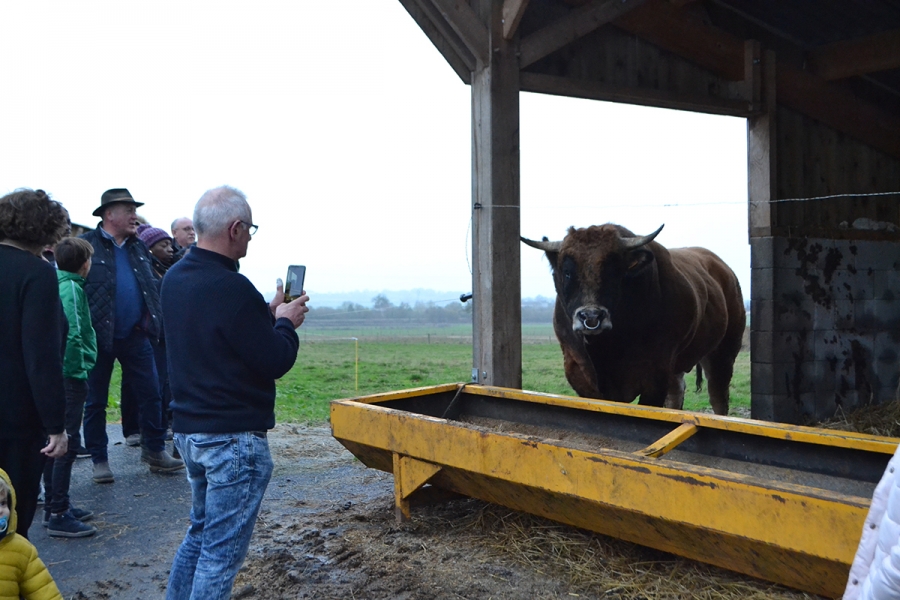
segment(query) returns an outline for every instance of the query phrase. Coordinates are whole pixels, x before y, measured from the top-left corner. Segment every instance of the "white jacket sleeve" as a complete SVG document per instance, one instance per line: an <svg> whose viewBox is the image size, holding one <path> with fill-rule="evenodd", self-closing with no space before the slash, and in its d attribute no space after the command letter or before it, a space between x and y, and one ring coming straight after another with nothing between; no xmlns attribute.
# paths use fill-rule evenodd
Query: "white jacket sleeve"
<svg viewBox="0 0 900 600"><path fill-rule="evenodd" d="M898 447L874 492L869 512L864 524L860 542L851 568L843 600L900 600L900 483L895 474L900 465L900 447Z"/></svg>

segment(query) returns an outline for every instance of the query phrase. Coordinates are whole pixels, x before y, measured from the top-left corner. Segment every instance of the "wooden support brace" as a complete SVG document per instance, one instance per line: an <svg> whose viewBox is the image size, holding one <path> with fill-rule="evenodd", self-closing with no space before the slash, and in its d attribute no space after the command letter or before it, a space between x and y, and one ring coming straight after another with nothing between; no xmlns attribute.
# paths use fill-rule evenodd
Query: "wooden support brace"
<svg viewBox="0 0 900 600"><path fill-rule="evenodd" d="M531 34L522 41L520 56L520 67L523 68L590 33L602 26L624 15L645 3L648 0L594 0L588 4L572 11L566 16Z"/></svg>
<svg viewBox="0 0 900 600"><path fill-rule="evenodd" d="M489 39L488 30L478 17L470 5L464 0L430 0L440 12L445 20L461 39L475 58L483 65L487 62L489 55Z"/></svg>
<svg viewBox="0 0 900 600"><path fill-rule="evenodd" d="M636 454L653 458L657 458L667 453L692 436L698 431L698 427L692 423L682 423L680 426L658 440L654 444L634 453Z"/></svg>
<svg viewBox="0 0 900 600"><path fill-rule="evenodd" d="M528 4L528 0L504 0L503 7L503 36L507 41L512 39L517 29Z"/></svg>
<svg viewBox="0 0 900 600"><path fill-rule="evenodd" d="M395 515L398 522L410 520L410 496L441 470L441 466L411 458L397 453L393 453L393 466L395 501Z"/></svg>

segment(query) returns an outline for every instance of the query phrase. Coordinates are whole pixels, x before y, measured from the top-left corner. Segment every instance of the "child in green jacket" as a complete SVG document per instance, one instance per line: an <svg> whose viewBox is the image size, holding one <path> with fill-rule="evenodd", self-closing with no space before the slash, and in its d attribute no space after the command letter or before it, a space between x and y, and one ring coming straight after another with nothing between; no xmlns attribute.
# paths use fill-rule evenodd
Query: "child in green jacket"
<svg viewBox="0 0 900 600"><path fill-rule="evenodd" d="M83 286L91 265L93 248L89 242L79 238L65 238L57 246L54 252L58 269L59 294L69 325L63 368L66 397L66 431L69 437L69 451L61 458L47 460L44 472L45 502L43 523L52 537L87 537L97 532L96 528L83 522L93 517L93 512L72 506L69 499L69 491L72 467L81 443L80 431L88 388L88 376L96 361L97 353L96 335L91 323L90 312Z"/></svg>

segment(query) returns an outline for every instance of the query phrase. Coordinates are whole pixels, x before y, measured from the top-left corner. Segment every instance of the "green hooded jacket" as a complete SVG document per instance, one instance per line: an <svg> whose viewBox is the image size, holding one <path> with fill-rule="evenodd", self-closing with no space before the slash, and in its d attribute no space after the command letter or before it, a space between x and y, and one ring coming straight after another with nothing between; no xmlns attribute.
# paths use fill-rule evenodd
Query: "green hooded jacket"
<svg viewBox="0 0 900 600"><path fill-rule="evenodd" d="M63 368L63 374L65 378L85 380L96 363L97 353L97 346L96 335L91 322L91 317L86 295L83 288L86 279L77 274L62 270L57 270L60 296L69 325Z"/></svg>

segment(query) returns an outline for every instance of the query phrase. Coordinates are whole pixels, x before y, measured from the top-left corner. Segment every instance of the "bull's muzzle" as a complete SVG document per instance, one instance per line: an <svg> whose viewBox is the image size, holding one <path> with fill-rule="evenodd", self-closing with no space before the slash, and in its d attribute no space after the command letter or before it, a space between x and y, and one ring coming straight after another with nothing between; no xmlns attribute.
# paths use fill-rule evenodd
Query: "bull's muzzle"
<svg viewBox="0 0 900 600"><path fill-rule="evenodd" d="M575 317L573 320L573 331L589 335L598 334L612 328L609 312L605 307L581 307L575 311Z"/></svg>

